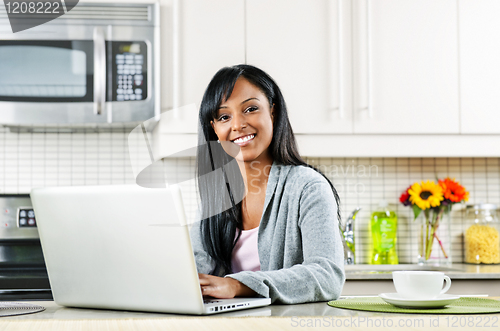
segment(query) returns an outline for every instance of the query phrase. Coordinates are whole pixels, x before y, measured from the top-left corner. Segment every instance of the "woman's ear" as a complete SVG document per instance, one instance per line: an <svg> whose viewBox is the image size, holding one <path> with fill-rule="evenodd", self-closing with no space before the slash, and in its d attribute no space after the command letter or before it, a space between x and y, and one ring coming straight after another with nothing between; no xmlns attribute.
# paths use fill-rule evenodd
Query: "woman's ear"
<svg viewBox="0 0 500 331"><path fill-rule="evenodd" d="M212 127L212 128L217 136L218 136L216 130L215 129L214 122L212 121L210 121L210 123Z"/></svg>
<svg viewBox="0 0 500 331"><path fill-rule="evenodd" d="M275 105L274 102L271 108L271 112L270 112L272 122L274 125L274 118L275 110L274 112L275 108Z"/></svg>

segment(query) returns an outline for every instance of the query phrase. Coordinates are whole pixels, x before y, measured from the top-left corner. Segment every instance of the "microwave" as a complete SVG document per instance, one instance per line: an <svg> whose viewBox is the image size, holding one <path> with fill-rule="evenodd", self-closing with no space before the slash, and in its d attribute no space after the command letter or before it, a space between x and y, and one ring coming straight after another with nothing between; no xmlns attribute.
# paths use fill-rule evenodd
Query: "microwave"
<svg viewBox="0 0 500 331"><path fill-rule="evenodd" d="M4 6L0 6L0 125L69 125L111 123L136 123L160 116L160 90L159 63L160 41L159 2L145 0L138 2L79 2L74 8L58 18L44 24L16 33L12 32Z"/></svg>

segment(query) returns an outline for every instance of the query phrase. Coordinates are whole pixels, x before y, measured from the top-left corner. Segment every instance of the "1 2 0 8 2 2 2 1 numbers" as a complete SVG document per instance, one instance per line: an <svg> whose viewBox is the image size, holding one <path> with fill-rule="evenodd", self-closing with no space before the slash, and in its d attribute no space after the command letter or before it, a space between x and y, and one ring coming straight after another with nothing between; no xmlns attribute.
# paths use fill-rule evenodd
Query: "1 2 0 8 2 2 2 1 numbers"
<svg viewBox="0 0 500 331"><path fill-rule="evenodd" d="M483 327L492 327L499 328L499 316L448 316L445 318L447 323L447 327L472 327L476 328Z"/></svg>
<svg viewBox="0 0 500 331"><path fill-rule="evenodd" d="M8 14L60 14L60 2L41 1L35 2L37 1L6 1L5 3L6 9Z"/></svg>

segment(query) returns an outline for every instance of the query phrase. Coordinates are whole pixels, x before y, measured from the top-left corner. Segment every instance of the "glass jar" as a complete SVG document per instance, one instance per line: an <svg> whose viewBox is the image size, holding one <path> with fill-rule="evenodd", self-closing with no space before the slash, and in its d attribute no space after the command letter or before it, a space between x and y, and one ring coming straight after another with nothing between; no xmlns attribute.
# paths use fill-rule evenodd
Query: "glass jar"
<svg viewBox="0 0 500 331"><path fill-rule="evenodd" d="M497 217L497 206L492 204L478 204L476 205L468 205L466 208L466 223L464 235L464 262L475 264L500 264L500 223Z"/></svg>

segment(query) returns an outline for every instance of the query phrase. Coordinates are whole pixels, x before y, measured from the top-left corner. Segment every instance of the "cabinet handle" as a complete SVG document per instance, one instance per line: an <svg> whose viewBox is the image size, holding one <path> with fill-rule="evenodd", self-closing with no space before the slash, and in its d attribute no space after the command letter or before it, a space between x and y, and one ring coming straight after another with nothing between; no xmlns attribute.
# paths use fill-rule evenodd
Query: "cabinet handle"
<svg viewBox="0 0 500 331"><path fill-rule="evenodd" d="M337 28L338 36L338 94L338 106L330 108L332 113L338 111L340 119L344 119L344 102L343 95L344 91L342 81L342 77L345 77L343 72L344 68L343 40L344 33L343 28L343 0L338 0L338 4L337 8L338 12L337 14L338 20L337 19L338 24ZM329 1L330 12L333 7ZM329 17L334 17L333 15L329 15Z"/></svg>
<svg viewBox="0 0 500 331"><path fill-rule="evenodd" d="M173 31L172 36L173 36L172 45L173 43L172 52L172 84L173 82L172 91L172 109L174 118L179 118L179 113L180 85L180 46L180 23L179 25L180 17L180 0L173 0L172 5L172 27Z"/></svg>
<svg viewBox="0 0 500 331"><path fill-rule="evenodd" d="M105 106L106 98L106 50L105 39L103 30L99 27L95 27L93 35L94 47L94 115L101 115L103 110Z"/></svg>
<svg viewBox="0 0 500 331"><path fill-rule="evenodd" d="M365 6L366 14L365 22L366 24L366 61L367 65L366 72L366 93L367 91L365 103L367 107L360 108L360 111L368 111L368 118L373 118L372 98L371 77L372 60L371 51L372 47L371 42L372 44L371 31L370 27L371 21L370 17L371 1L369 0L365 0L366 8Z"/></svg>
<svg viewBox="0 0 500 331"><path fill-rule="evenodd" d="M339 77L338 81L339 85L339 116L342 120L344 117L344 100L343 96L344 90L342 82L342 78L345 76L343 70L344 72L344 58L343 45L344 41L343 38L344 34L343 27L343 0L338 0L338 18L339 16L338 23L338 32L339 48L338 46L339 54Z"/></svg>
<svg viewBox="0 0 500 331"><path fill-rule="evenodd" d="M366 18L367 40L367 106L368 114L369 118L373 118L372 97L371 81L372 59L371 53L372 47L372 41L370 25L371 25L370 13L371 5L371 0L366 0Z"/></svg>

